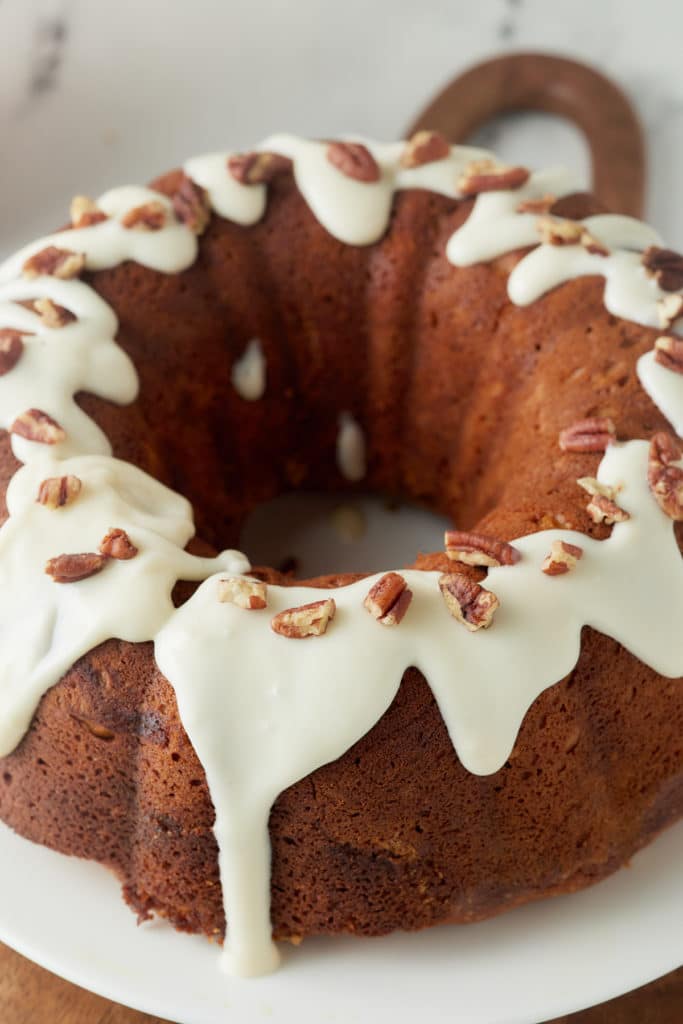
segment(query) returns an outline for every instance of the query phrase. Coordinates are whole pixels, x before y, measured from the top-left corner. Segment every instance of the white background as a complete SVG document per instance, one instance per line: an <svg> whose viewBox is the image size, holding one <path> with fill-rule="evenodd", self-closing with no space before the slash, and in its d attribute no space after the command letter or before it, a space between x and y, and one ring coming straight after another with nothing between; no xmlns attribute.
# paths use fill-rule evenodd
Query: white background
<svg viewBox="0 0 683 1024"><path fill-rule="evenodd" d="M381 138L398 137L419 107L455 73L477 60L503 50L546 49L590 61L619 81L636 104L646 127L651 166L648 216L672 243L683 247L683 2L675 0L280 0L0 0L0 253L63 222L69 199L76 192L95 194L115 184L145 181L193 154L209 149L248 145L277 129L313 135L358 132ZM485 133L484 143L535 165L564 162L587 171L586 155L577 134L560 123L537 115L499 125Z"/></svg>

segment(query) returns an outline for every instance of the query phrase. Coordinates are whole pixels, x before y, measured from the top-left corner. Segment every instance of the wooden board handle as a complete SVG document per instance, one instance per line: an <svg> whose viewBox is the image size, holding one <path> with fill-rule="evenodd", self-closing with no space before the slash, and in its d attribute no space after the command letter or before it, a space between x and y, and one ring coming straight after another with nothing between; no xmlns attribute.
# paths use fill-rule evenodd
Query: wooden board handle
<svg viewBox="0 0 683 1024"><path fill-rule="evenodd" d="M421 112L408 129L407 136L420 129L432 129L440 131L455 143L465 141L478 128L494 116L509 111L538 110L564 116L578 126L585 135L591 153L593 190L610 210L638 217L643 216L646 161L642 131L633 107L622 91L610 80L592 68L568 59L544 54L520 53L493 58L475 66L454 78Z"/></svg>

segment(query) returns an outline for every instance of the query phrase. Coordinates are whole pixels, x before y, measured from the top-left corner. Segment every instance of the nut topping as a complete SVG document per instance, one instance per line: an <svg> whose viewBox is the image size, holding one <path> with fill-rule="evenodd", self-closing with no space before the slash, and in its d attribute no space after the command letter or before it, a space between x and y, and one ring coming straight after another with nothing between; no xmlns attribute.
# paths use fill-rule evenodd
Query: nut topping
<svg viewBox="0 0 683 1024"><path fill-rule="evenodd" d="M615 499L620 488L603 484L595 478L589 477L582 477L576 481L591 497L591 501L587 504L586 510L594 523L599 524L603 522L607 525L612 525L618 522L625 522L630 518L630 514L617 505Z"/></svg>
<svg viewBox="0 0 683 1024"><path fill-rule="evenodd" d="M473 632L481 628L488 628L492 623L494 614L499 605L498 599L494 593L485 589L465 575L457 573L449 573L440 575L438 582L444 600L451 615L464 624L467 629Z"/></svg>
<svg viewBox="0 0 683 1024"><path fill-rule="evenodd" d="M228 171L235 180L244 185L257 184L268 184L277 176L290 170L293 162L288 158L278 153L253 151L241 154L235 154L229 157L227 161Z"/></svg>
<svg viewBox="0 0 683 1024"><path fill-rule="evenodd" d="M336 610L336 604L334 599L328 598L304 605L285 610L275 615L271 621L271 628L277 633L288 638L306 638L312 636L319 636L325 633L329 623L334 617Z"/></svg>
<svg viewBox="0 0 683 1024"><path fill-rule="evenodd" d="M519 166L508 166L497 164L491 159L470 162L457 180L456 187L459 193L464 197L469 198L484 192L516 189L525 184L530 175L530 171L526 168Z"/></svg>
<svg viewBox="0 0 683 1024"><path fill-rule="evenodd" d="M648 274L656 279L657 283L662 290L669 292L676 292L683 289L683 256L675 251L654 246L649 246L642 254L642 263Z"/></svg>
<svg viewBox="0 0 683 1024"><path fill-rule="evenodd" d="M671 293L658 300L657 304L657 308L660 326L669 330L683 313L683 296L676 293Z"/></svg>
<svg viewBox="0 0 683 1024"><path fill-rule="evenodd" d="M88 197L82 196L77 196L72 199L70 210L70 214L72 226L75 229L89 227L107 220L109 216L99 209L94 201Z"/></svg>
<svg viewBox="0 0 683 1024"><path fill-rule="evenodd" d="M24 348L23 337L25 333L9 328L2 328L0 331L0 377L12 370L22 356Z"/></svg>
<svg viewBox="0 0 683 1024"><path fill-rule="evenodd" d="M577 422L559 433L559 444L562 451L583 453L604 452L609 444L616 439L616 429L612 419L605 417L592 417Z"/></svg>
<svg viewBox="0 0 683 1024"><path fill-rule="evenodd" d="M99 548L100 553L105 557L120 560L128 560L136 556L138 552L138 548L132 543L128 535L123 529L117 528L112 528L107 533L100 543Z"/></svg>
<svg viewBox="0 0 683 1024"><path fill-rule="evenodd" d="M401 166L408 169L414 168L446 158L450 153L450 143L444 135L437 131L423 130L417 132L407 141L400 159Z"/></svg>
<svg viewBox="0 0 683 1024"><path fill-rule="evenodd" d="M470 565L492 567L517 564L521 556L518 550L508 543L498 539L478 534L454 530L450 530L445 532L445 547L447 555L450 559Z"/></svg>
<svg viewBox="0 0 683 1024"><path fill-rule="evenodd" d="M345 176L357 181L368 183L379 181L381 174L379 166L367 147L359 143L343 142L332 142L327 146L326 155L328 161Z"/></svg>
<svg viewBox="0 0 683 1024"><path fill-rule="evenodd" d="M584 229L583 225L578 221L557 218L547 215L539 217L536 226L543 243L557 246L562 245L579 244L581 240Z"/></svg>
<svg viewBox="0 0 683 1024"><path fill-rule="evenodd" d="M557 201L557 197L552 194L548 194L537 198L530 198L520 201L516 208L516 213L548 214Z"/></svg>
<svg viewBox="0 0 683 1024"><path fill-rule="evenodd" d="M218 600L223 603L231 603L242 609L251 610L261 610L267 606L267 588L264 582L257 580L240 577L229 577L218 580Z"/></svg>
<svg viewBox="0 0 683 1024"><path fill-rule="evenodd" d="M412 591L408 588L405 579L399 574L392 571L383 575L371 588L364 601L364 606L381 624L389 626L398 625L403 618L412 600Z"/></svg>
<svg viewBox="0 0 683 1024"><path fill-rule="evenodd" d="M683 456L679 443L669 434L662 431L653 436L650 446L648 464L648 481L650 489L662 510L674 521L683 521L683 468L677 464Z"/></svg>
<svg viewBox="0 0 683 1024"><path fill-rule="evenodd" d="M104 567L107 561L105 556L94 553L82 553L78 554L63 554L48 560L45 567L45 572L52 577L55 583L70 583L82 580L99 573Z"/></svg>
<svg viewBox="0 0 683 1024"><path fill-rule="evenodd" d="M683 374L683 339L667 335L659 338L655 341L654 349L656 362L670 370L679 374Z"/></svg>
<svg viewBox="0 0 683 1024"><path fill-rule="evenodd" d="M66 433L57 421L41 410L32 408L19 415L14 421L10 428L10 432L29 440L50 445L57 444L65 439Z"/></svg>
<svg viewBox="0 0 683 1024"><path fill-rule="evenodd" d="M57 509L73 502L81 491L82 485L81 481L76 475L64 475L66 476L48 478L42 481L39 488L36 501L50 509Z"/></svg>
<svg viewBox="0 0 683 1024"><path fill-rule="evenodd" d="M59 279L66 280L75 278L81 273L85 266L85 258L83 254L74 252L54 246L48 246L27 259L23 266L23 273L25 277L32 278L40 276L53 276Z"/></svg>
<svg viewBox="0 0 683 1024"><path fill-rule="evenodd" d="M579 546L561 540L557 540L551 543L551 552L545 559L541 567L543 572L547 575L553 576L565 574L572 570L583 555L583 549Z"/></svg>
<svg viewBox="0 0 683 1024"><path fill-rule="evenodd" d="M45 327L56 329L63 327L76 320L76 316L69 310L53 301L49 298L45 297L36 299L30 304L30 308L40 317L41 321Z"/></svg>
<svg viewBox="0 0 683 1024"><path fill-rule="evenodd" d="M172 197L173 208L178 219L197 235L201 235L206 229L210 221L211 211L207 191L191 180L188 176L184 175L178 189Z"/></svg>
<svg viewBox="0 0 683 1024"><path fill-rule="evenodd" d="M155 231L162 230L166 222L166 207L162 202L154 200L133 208L125 213L120 222L124 228L132 230Z"/></svg>

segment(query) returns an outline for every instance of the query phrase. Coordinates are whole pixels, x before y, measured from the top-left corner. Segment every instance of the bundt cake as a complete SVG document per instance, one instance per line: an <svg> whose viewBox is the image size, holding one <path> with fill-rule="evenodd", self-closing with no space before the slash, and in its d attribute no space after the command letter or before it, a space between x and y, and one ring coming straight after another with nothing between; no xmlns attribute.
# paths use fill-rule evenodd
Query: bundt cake
<svg viewBox="0 0 683 1024"><path fill-rule="evenodd" d="M484 918L529 900L575 890L608 875L683 813L683 574L681 562L683 488L683 342L674 329L683 309L683 260L641 222L604 212L564 171L531 173L425 131L398 145L273 137L253 152L202 156L145 189L126 187L72 205L71 226L28 246L0 266L0 468L6 511L0 537L0 818L22 835L60 851L96 860L118 873L126 900L142 919L159 914L180 929L224 937L226 963L239 974L266 972L277 962L276 940L347 931L364 936ZM414 555L410 568L298 581L228 549L254 505L296 488L377 491L419 502L455 521L440 552Z"/></svg>

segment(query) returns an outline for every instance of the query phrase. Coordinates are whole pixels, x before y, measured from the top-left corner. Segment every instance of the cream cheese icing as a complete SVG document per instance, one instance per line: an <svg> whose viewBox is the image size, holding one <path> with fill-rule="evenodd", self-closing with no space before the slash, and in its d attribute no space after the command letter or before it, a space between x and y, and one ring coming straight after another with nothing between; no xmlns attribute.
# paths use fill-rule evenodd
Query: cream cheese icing
<svg viewBox="0 0 683 1024"><path fill-rule="evenodd" d="M325 635L296 644L269 629L273 613L321 598L313 588L268 588L268 610L247 613L216 596L220 573L245 574L250 566L241 552L224 552L215 559L197 559L183 550L194 531L189 503L136 468L111 457L109 441L73 400L80 389L123 404L137 393L136 371L115 340L118 326L114 311L83 281L22 277L23 262L50 244L84 254L86 268L95 271L131 258L162 273L176 273L194 262L197 237L175 218L170 200L152 190L129 187L108 192L96 202L109 218L92 226L59 232L27 246L0 266L0 326L23 332L24 354L0 380L0 425L6 428L27 408L41 408L65 428L66 438L51 448L13 435L13 451L26 464L14 475L7 494L9 518L0 532L0 564L3 642L0 646L0 754L9 753L21 739L41 697L81 655L109 637L154 641L157 663L175 689L182 721L206 771L214 807L228 929L224 961L235 974L264 973L278 962L269 920L269 810L281 790L348 750L388 709L407 666L417 666L428 679L461 762L478 775L497 771L508 757L527 709L540 693L570 672L578 657L583 624L611 636L663 676L683 675L683 655L676 630L683 614L683 572L672 527L647 488L647 442L610 445L597 472L601 482L619 487L619 503L631 515L603 542L569 531L543 531L513 542L523 557L516 566L489 569L487 585L501 600L494 627L484 634L464 631L449 615L433 572L403 572L414 598L399 629L385 629L363 610L363 598L377 576L334 590L337 612ZM536 215L517 210L520 201L573 192L577 185L565 171L533 173L521 188L478 195L469 219L448 241L447 258L463 266L533 245L508 278L509 298L523 306L564 281L591 273L605 277L605 305L613 314L657 327L663 292L641 263L640 249L660 243L657 233L630 218L608 215L585 219L586 230L609 249L607 256L589 252L581 245L540 245ZM457 199L459 177L470 162L491 156L483 151L454 146L445 158L408 170L399 163L404 145L364 142L380 167L379 181L367 184L346 177L326 160L324 143L274 135L259 147L291 158L298 188L323 226L346 244L371 245L387 229L395 190L422 187ZM264 214L268 187L235 182L221 153L190 160L184 167L220 214L247 226ZM48 557L96 549L112 525L125 530L139 551L130 561L110 560L99 573L70 586L57 583L43 572ZM650 352L637 365L641 383L680 434L683 426L683 378L658 364ZM341 412L336 454L341 473L355 481L365 474L365 443L361 428L348 412ZM581 546L584 555L572 573L554 581L539 570L556 539ZM42 480L70 473L83 484L74 501L54 510L35 500ZM162 203L166 220L158 232L126 228L121 221L130 209L151 202ZM260 352L247 349L244 375L237 362L232 380L246 399L262 389ZM74 314L75 320L54 328L20 303L47 297ZM191 599L175 610L169 596L177 579L203 581ZM505 692L496 684L505 671Z"/></svg>

